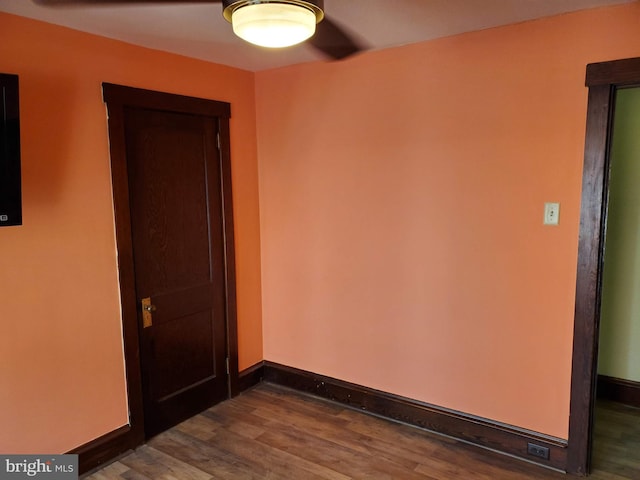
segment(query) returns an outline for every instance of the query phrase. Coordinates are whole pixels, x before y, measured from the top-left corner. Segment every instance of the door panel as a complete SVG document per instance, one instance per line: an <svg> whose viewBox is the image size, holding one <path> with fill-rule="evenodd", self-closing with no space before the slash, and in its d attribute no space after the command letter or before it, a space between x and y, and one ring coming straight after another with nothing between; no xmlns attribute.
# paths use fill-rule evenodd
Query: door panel
<svg viewBox="0 0 640 480"><path fill-rule="evenodd" d="M153 376L150 383L152 388L152 397L161 401L192 385L213 379L215 375L214 363L210 361L213 357L211 320L207 311L203 311L183 317L178 321L172 321L154 325L153 340L155 356L155 367L151 372ZM192 331L197 331L202 334L193 338Z"/></svg>
<svg viewBox="0 0 640 480"><path fill-rule="evenodd" d="M193 415L228 396L226 366L224 246L219 153L216 146L217 122L213 117L129 107L124 109L124 120L136 297L138 302L143 395L146 436L151 436ZM141 301L150 297L152 324L143 329Z"/></svg>

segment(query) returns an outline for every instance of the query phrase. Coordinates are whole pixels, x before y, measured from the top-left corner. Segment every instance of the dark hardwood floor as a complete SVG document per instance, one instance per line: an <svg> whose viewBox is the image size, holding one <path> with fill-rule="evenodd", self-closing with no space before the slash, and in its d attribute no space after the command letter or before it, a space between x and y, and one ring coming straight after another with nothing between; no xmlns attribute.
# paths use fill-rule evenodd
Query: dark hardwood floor
<svg viewBox="0 0 640 480"><path fill-rule="evenodd" d="M218 405L153 438L145 446L84 478L93 480L116 479L143 480L149 479L170 480L248 479L343 480L353 479L494 480L567 479L565 475L408 426L385 420L277 386L264 383L238 397ZM640 410L609 403L598 406L594 479L640 479Z"/></svg>
<svg viewBox="0 0 640 480"><path fill-rule="evenodd" d="M594 469L592 479L627 479L640 480L640 409L609 401L598 400L596 412L593 461Z"/></svg>

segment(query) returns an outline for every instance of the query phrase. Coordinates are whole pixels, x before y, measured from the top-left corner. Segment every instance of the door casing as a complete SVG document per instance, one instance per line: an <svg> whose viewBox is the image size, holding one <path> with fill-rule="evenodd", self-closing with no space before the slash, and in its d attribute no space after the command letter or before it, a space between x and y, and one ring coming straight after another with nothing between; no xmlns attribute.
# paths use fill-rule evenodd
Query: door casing
<svg viewBox="0 0 640 480"><path fill-rule="evenodd" d="M578 253L574 333L572 365L567 472L579 475L586 475L590 472L591 466L594 409L595 405L599 330L605 232L609 189L610 149L616 93L618 89L640 86L640 57L592 64L587 66L586 85L589 89L588 101Z"/></svg>
<svg viewBox="0 0 640 480"><path fill-rule="evenodd" d="M110 148L112 183L122 311L123 333L127 391L129 407L129 425L122 443L132 449L145 441L141 366L134 270L124 123L124 107L160 109L174 112L194 114L213 117L218 122L223 216L225 304L225 321L227 340L227 355L229 367L228 396L232 397L239 393L236 288L233 213L231 183L229 125L230 107L228 103L103 83L103 97L108 109L109 120L108 124Z"/></svg>

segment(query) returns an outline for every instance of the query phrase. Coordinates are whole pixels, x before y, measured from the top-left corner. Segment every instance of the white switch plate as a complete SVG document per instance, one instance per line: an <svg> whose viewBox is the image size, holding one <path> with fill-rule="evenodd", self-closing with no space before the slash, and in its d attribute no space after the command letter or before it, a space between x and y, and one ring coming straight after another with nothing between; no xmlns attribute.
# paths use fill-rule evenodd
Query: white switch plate
<svg viewBox="0 0 640 480"><path fill-rule="evenodd" d="M560 204L552 202L546 202L544 209L544 222L543 220L544 225L559 225Z"/></svg>

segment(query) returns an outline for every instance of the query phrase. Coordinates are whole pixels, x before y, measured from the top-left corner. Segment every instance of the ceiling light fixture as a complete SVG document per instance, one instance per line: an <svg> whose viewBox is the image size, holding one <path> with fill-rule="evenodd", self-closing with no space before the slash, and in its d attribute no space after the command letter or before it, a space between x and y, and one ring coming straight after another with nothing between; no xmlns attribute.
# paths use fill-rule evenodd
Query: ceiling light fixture
<svg viewBox="0 0 640 480"><path fill-rule="evenodd" d="M311 37L315 33L316 25L324 18L323 5L323 0L223 0L223 16L231 23L235 34L246 41L261 46L273 48L281 48L297 44Z"/></svg>

